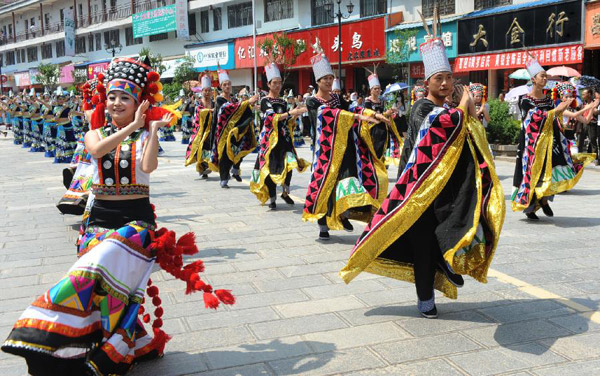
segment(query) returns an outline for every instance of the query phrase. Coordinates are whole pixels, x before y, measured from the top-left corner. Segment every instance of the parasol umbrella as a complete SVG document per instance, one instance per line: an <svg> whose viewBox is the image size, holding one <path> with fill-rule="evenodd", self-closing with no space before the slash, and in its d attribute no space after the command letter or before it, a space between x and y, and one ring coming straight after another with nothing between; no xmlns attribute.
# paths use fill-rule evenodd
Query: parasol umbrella
<svg viewBox="0 0 600 376"><path fill-rule="evenodd" d="M510 99L515 99L523 95L528 94L531 90L531 86L527 85L522 85L512 89L506 94L505 99L507 101L512 100Z"/></svg>
<svg viewBox="0 0 600 376"><path fill-rule="evenodd" d="M385 92L382 94L384 95L403 90L409 87L408 86L408 85L404 83L398 82L387 86Z"/></svg>
<svg viewBox="0 0 600 376"><path fill-rule="evenodd" d="M521 80L529 80L530 78L530 76L528 72L525 68L521 68L523 69L519 69L509 75L509 78Z"/></svg>
<svg viewBox="0 0 600 376"><path fill-rule="evenodd" d="M578 71L572 68L565 66L558 66L560 67L555 67L548 70L547 73L550 76L575 77L580 77L581 75Z"/></svg>
<svg viewBox="0 0 600 376"><path fill-rule="evenodd" d="M570 82L578 88L583 88L590 87L598 89L600 89L600 80L592 76L583 75L580 77L576 78L572 78L568 81Z"/></svg>

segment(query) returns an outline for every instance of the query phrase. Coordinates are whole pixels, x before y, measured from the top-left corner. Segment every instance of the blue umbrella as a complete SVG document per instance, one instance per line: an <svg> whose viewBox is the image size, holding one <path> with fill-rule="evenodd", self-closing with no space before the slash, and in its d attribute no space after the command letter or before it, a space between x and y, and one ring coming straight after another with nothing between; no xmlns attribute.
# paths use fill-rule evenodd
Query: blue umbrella
<svg viewBox="0 0 600 376"><path fill-rule="evenodd" d="M509 78L521 80L529 80L530 78L530 76L527 70L523 68L524 69L519 69L509 75Z"/></svg>
<svg viewBox="0 0 600 376"><path fill-rule="evenodd" d="M385 92L382 94L385 95L402 90L408 88L408 85L404 83L398 82L387 86Z"/></svg>

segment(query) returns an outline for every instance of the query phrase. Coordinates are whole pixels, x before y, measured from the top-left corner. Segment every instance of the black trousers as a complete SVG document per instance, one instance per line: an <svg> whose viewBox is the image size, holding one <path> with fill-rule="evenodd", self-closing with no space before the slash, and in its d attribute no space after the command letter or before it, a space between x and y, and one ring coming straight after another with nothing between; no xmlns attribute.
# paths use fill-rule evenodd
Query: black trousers
<svg viewBox="0 0 600 376"><path fill-rule="evenodd" d="M242 162L243 158L237 163L235 164L230 160L226 153L224 153L219 161L219 168L220 180L222 181L226 181L230 179L230 174L229 174L232 167L238 170L240 169L240 166Z"/></svg>
<svg viewBox="0 0 600 376"><path fill-rule="evenodd" d="M582 130L578 135L578 146L579 152L590 152L595 154L598 159L598 152L599 138L598 125L595 123L591 123L584 126ZM589 144L587 149L585 149L585 140L587 136L589 139Z"/></svg>
<svg viewBox="0 0 600 376"><path fill-rule="evenodd" d="M265 180L265 185L267 186L270 198L276 197L276 186L269 175ZM289 171L287 175L284 184L289 187L292 177L292 171Z"/></svg>

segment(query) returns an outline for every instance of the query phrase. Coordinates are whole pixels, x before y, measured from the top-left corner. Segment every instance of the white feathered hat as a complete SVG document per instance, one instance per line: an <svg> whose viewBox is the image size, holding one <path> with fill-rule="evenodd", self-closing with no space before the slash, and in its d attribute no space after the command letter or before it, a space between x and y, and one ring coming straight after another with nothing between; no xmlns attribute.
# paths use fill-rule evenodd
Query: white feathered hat
<svg viewBox="0 0 600 376"><path fill-rule="evenodd" d="M282 79L280 71L278 67L274 62L271 62L264 66L267 82L270 82L273 78L278 78Z"/></svg>
<svg viewBox="0 0 600 376"><path fill-rule="evenodd" d="M201 89L211 88L212 86L212 82L211 77L207 74L203 74L200 79L201 87Z"/></svg>
<svg viewBox="0 0 600 376"><path fill-rule="evenodd" d="M422 14L419 12L423 22L425 30L429 37L428 41L420 45L420 50L423 60L425 72L425 80L427 80L434 74L442 72L452 72L452 71L446 52L446 48L443 41L437 36L438 30L441 32L441 27L437 5L434 8L432 32L430 32L429 28Z"/></svg>
<svg viewBox="0 0 600 376"><path fill-rule="evenodd" d="M313 46L313 48L316 53L316 55L311 58L311 62L316 82L318 81L323 77L330 75L334 75L331 65L324 53L324 52L320 44L320 41L317 37L315 43Z"/></svg>

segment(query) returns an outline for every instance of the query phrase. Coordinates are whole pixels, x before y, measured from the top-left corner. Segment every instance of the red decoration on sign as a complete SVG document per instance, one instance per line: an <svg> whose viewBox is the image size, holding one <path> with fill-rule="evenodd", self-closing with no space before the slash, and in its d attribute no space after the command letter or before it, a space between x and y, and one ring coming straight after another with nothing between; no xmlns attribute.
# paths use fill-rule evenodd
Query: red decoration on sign
<svg viewBox="0 0 600 376"><path fill-rule="evenodd" d="M527 51L516 51L512 52L508 52L493 54L460 57L456 58L455 73L495 69L524 68L527 60ZM583 46L579 44L566 46L546 48L531 50L528 52L536 56L542 66L577 64L583 62Z"/></svg>
<svg viewBox="0 0 600 376"><path fill-rule="evenodd" d="M383 17L367 20L342 24L341 42L342 54L342 63L383 60L385 59L385 22ZM338 50L339 46L337 42L338 25L300 31L288 32L287 35L289 39L303 40L307 49L298 57L294 68L311 67L310 59L313 55L312 46L317 36L332 66L338 63ZM253 37L236 38L234 45L235 51L235 68L252 68L254 64ZM267 37L272 38L272 34L256 36L256 45L258 50L261 44ZM257 58L257 66L265 66L265 59L260 52Z"/></svg>

